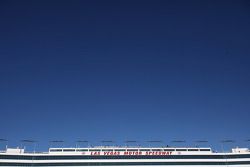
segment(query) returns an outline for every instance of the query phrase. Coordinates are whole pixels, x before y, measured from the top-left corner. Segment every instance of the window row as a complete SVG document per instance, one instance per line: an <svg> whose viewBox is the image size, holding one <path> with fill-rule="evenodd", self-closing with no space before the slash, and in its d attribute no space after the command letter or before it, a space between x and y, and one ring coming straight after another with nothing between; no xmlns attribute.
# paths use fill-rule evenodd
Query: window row
<svg viewBox="0 0 250 167"><path fill-rule="evenodd" d="M193 149L50 149L50 152L86 152L90 151L95 152L106 151L110 152L129 151L133 152L150 151L211 151L211 149L200 149L197 148Z"/></svg>

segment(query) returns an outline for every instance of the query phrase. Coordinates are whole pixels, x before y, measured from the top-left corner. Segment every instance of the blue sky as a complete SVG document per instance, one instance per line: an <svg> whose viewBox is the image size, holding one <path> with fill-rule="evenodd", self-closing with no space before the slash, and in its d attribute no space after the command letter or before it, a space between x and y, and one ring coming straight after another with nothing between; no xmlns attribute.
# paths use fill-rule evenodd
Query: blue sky
<svg viewBox="0 0 250 167"><path fill-rule="evenodd" d="M207 145L220 149L220 140L227 139L237 140L234 146L250 146L244 140L249 139L250 97L250 2L245 0L233 1L192 1L176 0L162 1L31 1L10 1L0 1L0 109L1 119L0 126L1 138L9 139L9 146L19 146L22 139L31 139L38 140L38 149L46 150L51 140L64 140L64 146L73 146L76 140L89 140L94 145L101 145L100 140L114 140L119 146L126 140L137 140L142 145L147 145L146 140L162 140L164 145L173 145L172 140L187 140L183 145L192 146L196 145L195 140L208 140Z"/></svg>

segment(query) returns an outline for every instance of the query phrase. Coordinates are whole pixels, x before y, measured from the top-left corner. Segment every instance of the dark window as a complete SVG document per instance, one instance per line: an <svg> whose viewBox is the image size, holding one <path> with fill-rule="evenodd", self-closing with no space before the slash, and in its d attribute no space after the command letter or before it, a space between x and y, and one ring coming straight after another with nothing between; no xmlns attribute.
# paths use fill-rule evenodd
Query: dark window
<svg viewBox="0 0 250 167"><path fill-rule="evenodd" d="M50 152L62 152L62 149L50 149Z"/></svg>
<svg viewBox="0 0 250 167"><path fill-rule="evenodd" d="M116 149L113 151L127 151L124 149Z"/></svg>
<svg viewBox="0 0 250 167"><path fill-rule="evenodd" d="M187 151L187 149L176 149L176 151Z"/></svg>
<svg viewBox="0 0 250 167"><path fill-rule="evenodd" d="M81 152L88 151L88 149L79 149L76 151Z"/></svg>
<svg viewBox="0 0 250 167"><path fill-rule="evenodd" d="M138 151L138 149L127 149L127 151Z"/></svg>
<svg viewBox="0 0 250 167"><path fill-rule="evenodd" d="M113 149L104 149L101 151L106 151L113 152Z"/></svg>
<svg viewBox="0 0 250 167"><path fill-rule="evenodd" d="M188 151L198 151L198 149L188 149Z"/></svg>
<svg viewBox="0 0 250 167"><path fill-rule="evenodd" d="M90 149L92 150L88 150L91 151L102 151L99 149Z"/></svg>
<svg viewBox="0 0 250 167"><path fill-rule="evenodd" d="M141 149L138 151L150 151L150 149Z"/></svg>
<svg viewBox="0 0 250 167"><path fill-rule="evenodd" d="M74 149L63 149L63 152L74 152L76 150Z"/></svg>
<svg viewBox="0 0 250 167"><path fill-rule="evenodd" d="M200 149L200 151L211 151L211 149Z"/></svg>
<svg viewBox="0 0 250 167"><path fill-rule="evenodd" d="M164 151L175 151L175 149L164 149Z"/></svg>
<svg viewBox="0 0 250 167"><path fill-rule="evenodd" d="M152 149L152 151L162 151L162 149Z"/></svg>

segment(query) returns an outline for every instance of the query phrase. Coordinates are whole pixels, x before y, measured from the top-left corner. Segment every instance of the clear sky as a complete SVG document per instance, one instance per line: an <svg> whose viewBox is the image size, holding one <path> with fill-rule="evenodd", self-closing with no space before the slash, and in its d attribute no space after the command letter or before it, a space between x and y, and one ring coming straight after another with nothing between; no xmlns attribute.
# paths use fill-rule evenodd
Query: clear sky
<svg viewBox="0 0 250 167"><path fill-rule="evenodd" d="M76 140L88 140L95 145L100 145L100 140L113 140L120 146L124 140L135 140L140 141L139 145L147 145L146 140L162 140L164 145L173 145L172 140L187 140L183 145L195 146L194 140L208 140L208 145L219 149L219 140L230 139L237 140L233 145L250 146L244 140L250 138L250 37L250 4L248 0L224 0L199 1L188 0L116 1L60 1L23 1L1 0L0 6L0 138L9 139L9 146L19 146L22 139L31 139L38 140L39 149L46 150L50 140L65 140L64 146L73 146Z"/></svg>

